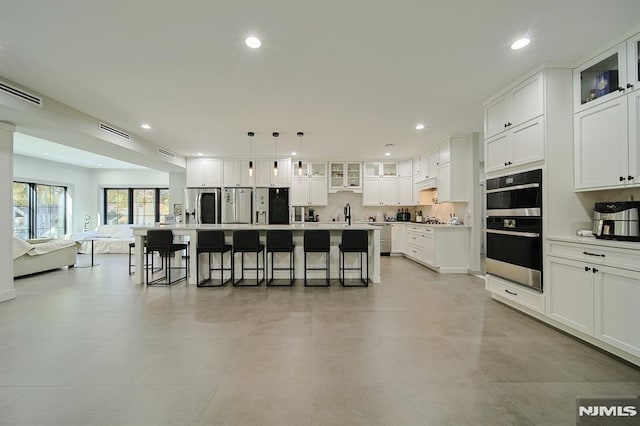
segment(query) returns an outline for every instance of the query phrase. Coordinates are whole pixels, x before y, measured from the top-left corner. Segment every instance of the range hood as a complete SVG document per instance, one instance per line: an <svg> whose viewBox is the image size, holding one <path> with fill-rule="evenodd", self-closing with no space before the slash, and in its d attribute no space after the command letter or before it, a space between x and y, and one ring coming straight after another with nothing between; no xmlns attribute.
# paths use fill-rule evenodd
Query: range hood
<svg viewBox="0 0 640 426"><path fill-rule="evenodd" d="M416 182L415 185L416 189L418 190L435 189L437 188L437 178L433 177L435 178L430 178Z"/></svg>

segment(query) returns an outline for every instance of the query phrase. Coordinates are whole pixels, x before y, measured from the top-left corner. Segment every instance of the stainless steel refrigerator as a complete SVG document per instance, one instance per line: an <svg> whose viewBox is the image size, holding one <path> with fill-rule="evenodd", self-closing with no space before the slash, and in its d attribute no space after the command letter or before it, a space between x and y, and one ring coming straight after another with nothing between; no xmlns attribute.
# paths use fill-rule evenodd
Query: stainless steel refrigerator
<svg viewBox="0 0 640 426"><path fill-rule="evenodd" d="M229 224L252 224L252 198L253 196L251 188L227 188L223 190L222 197L222 223Z"/></svg>
<svg viewBox="0 0 640 426"><path fill-rule="evenodd" d="M184 205L185 223L192 224L221 224L220 211L221 189L217 188L186 188L184 191Z"/></svg>

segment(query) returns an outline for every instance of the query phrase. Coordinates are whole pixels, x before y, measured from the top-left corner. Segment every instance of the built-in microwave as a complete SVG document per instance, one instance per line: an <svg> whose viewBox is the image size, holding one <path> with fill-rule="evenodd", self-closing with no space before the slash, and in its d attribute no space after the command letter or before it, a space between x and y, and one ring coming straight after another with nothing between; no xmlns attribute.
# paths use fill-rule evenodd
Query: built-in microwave
<svg viewBox="0 0 640 426"><path fill-rule="evenodd" d="M486 267L487 273L504 278L519 284L524 285L541 292L542 284L542 169L487 180L486 188L487 208L486 230L487 244Z"/></svg>

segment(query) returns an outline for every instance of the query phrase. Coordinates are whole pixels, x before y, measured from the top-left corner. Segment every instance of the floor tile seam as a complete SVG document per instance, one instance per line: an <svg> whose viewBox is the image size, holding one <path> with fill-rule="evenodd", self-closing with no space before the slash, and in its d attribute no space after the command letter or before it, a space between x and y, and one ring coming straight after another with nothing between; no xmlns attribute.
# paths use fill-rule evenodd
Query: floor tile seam
<svg viewBox="0 0 640 426"><path fill-rule="evenodd" d="M419 418L423 425L424 426L428 426L429 424L425 418L424 417L421 411L418 406L418 404L416 400L407 387L407 385L404 380L401 381L401 385L405 393L409 398L412 406L416 412Z"/></svg>
<svg viewBox="0 0 640 426"><path fill-rule="evenodd" d="M514 399L512 394L503 392L492 383L490 381L489 384L496 395L501 396L508 401L516 412L517 412L530 422L531 425L536 425L535 419L532 419L529 415L526 410L519 408L516 400Z"/></svg>

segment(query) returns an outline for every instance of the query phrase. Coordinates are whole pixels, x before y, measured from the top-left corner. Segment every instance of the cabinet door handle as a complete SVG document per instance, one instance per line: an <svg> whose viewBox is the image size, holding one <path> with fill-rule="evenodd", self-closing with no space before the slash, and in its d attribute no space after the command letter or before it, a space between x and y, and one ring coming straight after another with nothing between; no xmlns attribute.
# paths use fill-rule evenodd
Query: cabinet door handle
<svg viewBox="0 0 640 426"><path fill-rule="evenodd" d="M626 87L629 89L633 88L634 86L633 84L629 83L627 83Z"/></svg>
<svg viewBox="0 0 640 426"><path fill-rule="evenodd" d="M629 181L634 180L634 177L632 176L628 176L627 178Z"/></svg>
<svg viewBox="0 0 640 426"><path fill-rule="evenodd" d="M504 128L508 127L508 124L506 123L504 123Z"/></svg>
<svg viewBox="0 0 640 426"><path fill-rule="evenodd" d="M513 292L507 289L505 289L505 293L506 292L509 294L516 296L519 295L515 292Z"/></svg>
<svg viewBox="0 0 640 426"><path fill-rule="evenodd" d="M589 267L585 266L584 269L587 273L589 271L592 269Z"/></svg>
<svg viewBox="0 0 640 426"><path fill-rule="evenodd" d="M598 272L599 270L595 268L594 267L592 271L594 274Z"/></svg>
<svg viewBox="0 0 640 426"><path fill-rule="evenodd" d="M620 92L624 92L626 89L620 86L617 90Z"/></svg>
<svg viewBox="0 0 640 426"><path fill-rule="evenodd" d="M508 121L507 126L511 126L512 124L513 123L509 122Z"/></svg>
<svg viewBox="0 0 640 426"><path fill-rule="evenodd" d="M598 254L592 253L585 251L583 251L583 254L591 256L602 257L604 258L605 256L605 254Z"/></svg>
<svg viewBox="0 0 640 426"><path fill-rule="evenodd" d="M622 176L619 177L620 182L622 182L626 180L626 178Z"/></svg>

